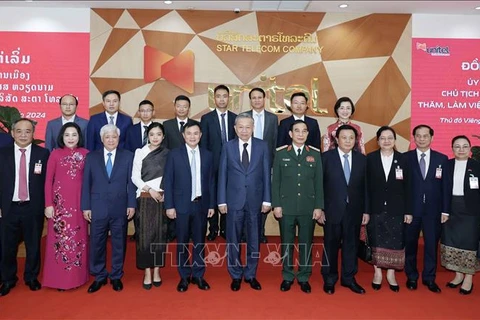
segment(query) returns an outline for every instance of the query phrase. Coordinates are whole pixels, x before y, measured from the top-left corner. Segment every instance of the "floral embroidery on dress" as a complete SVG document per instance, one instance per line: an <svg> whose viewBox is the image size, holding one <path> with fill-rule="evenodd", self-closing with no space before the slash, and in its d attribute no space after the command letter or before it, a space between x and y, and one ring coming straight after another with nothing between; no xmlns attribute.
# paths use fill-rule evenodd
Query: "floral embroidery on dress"
<svg viewBox="0 0 480 320"><path fill-rule="evenodd" d="M68 166L70 167L67 173L73 180L75 178L78 172L83 166L84 161L85 159L84 155L77 151L73 151L71 155L63 157L60 162L61 167L62 166Z"/></svg>

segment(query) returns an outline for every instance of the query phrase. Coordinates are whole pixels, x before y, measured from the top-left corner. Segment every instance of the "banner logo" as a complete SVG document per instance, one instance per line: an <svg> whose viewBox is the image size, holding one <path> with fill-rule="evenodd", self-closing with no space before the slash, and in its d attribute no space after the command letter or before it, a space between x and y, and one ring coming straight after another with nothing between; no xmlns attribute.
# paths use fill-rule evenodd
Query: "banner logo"
<svg viewBox="0 0 480 320"><path fill-rule="evenodd" d="M449 46L443 47L439 46L433 47L427 47L427 44L425 43L418 43L417 41L416 45L416 49L424 51L432 56L450 56Z"/></svg>

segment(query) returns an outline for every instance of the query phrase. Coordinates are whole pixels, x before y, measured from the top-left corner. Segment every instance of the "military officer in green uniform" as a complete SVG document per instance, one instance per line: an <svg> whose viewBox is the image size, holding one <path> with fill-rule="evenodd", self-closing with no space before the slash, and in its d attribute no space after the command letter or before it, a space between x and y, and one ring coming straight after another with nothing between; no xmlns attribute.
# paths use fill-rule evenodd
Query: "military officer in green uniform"
<svg viewBox="0 0 480 320"><path fill-rule="evenodd" d="M319 149L305 145L309 133L307 125L303 120L296 120L289 129L289 134L292 139L292 144L277 148L273 167L272 194L272 204L275 216L279 221L283 262L282 274L284 279L280 287L281 291L288 291L296 278L303 292L310 293L311 289L309 282L312 270L312 261L311 256L313 236L316 220L320 218L324 206L322 162ZM297 226L298 230L299 264L297 273L294 272L293 257L293 250Z"/></svg>

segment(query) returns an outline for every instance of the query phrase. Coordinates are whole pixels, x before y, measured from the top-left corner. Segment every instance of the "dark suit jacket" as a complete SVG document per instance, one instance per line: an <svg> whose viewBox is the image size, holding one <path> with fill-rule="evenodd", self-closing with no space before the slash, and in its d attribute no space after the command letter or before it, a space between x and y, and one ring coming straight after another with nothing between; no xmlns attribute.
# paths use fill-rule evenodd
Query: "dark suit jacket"
<svg viewBox="0 0 480 320"><path fill-rule="evenodd" d="M192 177L190 168L190 164L185 144L170 151L167 157L163 179L163 184L165 192L164 203L165 209L176 209L177 214L186 214L190 213L191 206L192 182ZM202 200L201 198L202 211L206 212L210 209L216 208L215 201L215 182L213 172L212 161L213 161L211 152L204 148L200 148L201 184Z"/></svg>
<svg viewBox="0 0 480 320"><path fill-rule="evenodd" d="M47 164L49 154L48 150L39 146L32 144L29 166L29 171L28 186L30 201L30 205L33 209L32 214L43 215L44 211L45 203L44 187L45 183ZM0 207L2 211L2 216L4 217L9 214L15 186L15 175L17 174L15 168L14 145L12 144L1 149L0 150ZM42 169L41 174L35 174L34 171L36 163L42 163Z"/></svg>
<svg viewBox="0 0 480 320"><path fill-rule="evenodd" d="M110 178L108 177L104 158L104 150L102 149L87 153L83 178L81 200L81 210L92 210L92 220L98 219L104 219L108 217L112 217L117 218L126 217L126 208L136 208L136 188L131 179L133 163L133 153L127 150L117 148L112 171Z"/></svg>
<svg viewBox="0 0 480 320"><path fill-rule="evenodd" d="M406 152L408 157L409 165L412 201L412 215L419 217L426 215L431 217L436 216L440 217L440 213L449 213L451 200L451 189L449 186L449 176L448 159L446 155L432 150L430 152L430 161L428 171L425 180L422 178L416 149ZM436 172L437 168L442 168L442 178L436 178ZM426 213L423 212L424 207L426 208ZM425 198L425 207L424 205L424 197Z"/></svg>
<svg viewBox="0 0 480 320"><path fill-rule="evenodd" d="M337 148L322 153L323 168L325 205L325 212L326 220L335 224L342 222L342 218L346 218L350 222L357 224L361 223L363 213L366 213L366 157L362 154L352 150L352 164L349 184L347 185L344 174L343 167ZM348 210L349 216L344 216L347 211L347 197L349 202Z"/></svg>
<svg viewBox="0 0 480 320"><path fill-rule="evenodd" d="M466 206L469 213L473 215L480 216L480 189L470 189L470 177L476 177L480 180L480 163L473 159L469 157L467 164L467 166L464 178L464 197ZM448 162L449 170L449 174L448 178L450 194L452 194L453 188L453 180L455 163L455 159L450 159ZM448 211L449 214L452 211Z"/></svg>
<svg viewBox="0 0 480 320"><path fill-rule="evenodd" d="M58 148L57 142L57 138L61 128L62 128L62 116L48 121L46 129L45 142L45 147L51 152L54 148ZM80 127L84 140L85 146L87 142L87 132L88 120L82 118L76 115L74 121Z"/></svg>
<svg viewBox="0 0 480 320"><path fill-rule="evenodd" d="M380 150L367 154L367 213L372 214L379 214L385 211L384 203L387 202L386 210L390 216L394 215L398 216L402 216L406 214L411 214L411 196L407 156L397 151L394 151L392 166L388 175L388 180L385 179L385 175L382 164ZM403 179L396 179L396 173L397 168L402 170Z"/></svg>
<svg viewBox="0 0 480 320"><path fill-rule="evenodd" d="M177 148L184 144L185 142L181 132L180 132L177 120L178 119L174 118L172 119L166 120L163 124L165 132L165 137L163 142L166 148L170 150Z"/></svg>
<svg viewBox="0 0 480 320"><path fill-rule="evenodd" d="M305 115L305 121L309 130L309 134L307 139L306 144L320 149L321 141L321 135L319 126L317 120L309 117ZM295 122L293 115L280 121L278 132L277 147L285 145L289 145L293 142L289 135L289 131L291 124Z"/></svg>
<svg viewBox="0 0 480 320"><path fill-rule="evenodd" d="M263 136L263 140L267 142L270 153L270 165L272 168L274 159L276 152L276 145L278 134L278 117L274 114L265 110L264 115L265 113L264 125ZM253 111L251 110L246 112L253 116Z"/></svg>
<svg viewBox="0 0 480 320"><path fill-rule="evenodd" d="M142 124L141 122L129 127L126 131L125 138L125 144L124 148L134 153L138 148L142 148L143 146Z"/></svg>
<svg viewBox="0 0 480 320"><path fill-rule="evenodd" d="M1 132L0 133L0 148L6 147L14 142L14 140L11 135L12 134Z"/></svg>
<svg viewBox="0 0 480 320"><path fill-rule="evenodd" d="M271 202L271 174L268 145L265 141L258 139L252 137L252 143L249 167L246 171L241 162L241 158L239 148L239 139L237 138L226 143L223 148L221 156L218 179L217 200L217 204L227 204L228 210L241 210L247 201L251 211L261 210L262 202Z"/></svg>
<svg viewBox="0 0 480 320"><path fill-rule="evenodd" d="M221 129L221 125L218 116L217 112L218 111L214 110L202 116L201 120L202 138L201 136L200 146L207 149L212 152L213 160L214 174L216 175L218 169L220 157L222 150ZM237 137L234 128L235 121L236 115L232 112L228 111L228 135L227 140L231 140Z"/></svg>
<svg viewBox="0 0 480 320"><path fill-rule="evenodd" d="M87 127L87 148L91 151L103 149L103 145L101 141L100 130L104 125L108 124L108 122L104 112L91 116L90 120ZM120 130L120 135L119 148L124 148L126 136L127 129L132 125L132 120L130 117L119 112L117 118L116 125Z"/></svg>

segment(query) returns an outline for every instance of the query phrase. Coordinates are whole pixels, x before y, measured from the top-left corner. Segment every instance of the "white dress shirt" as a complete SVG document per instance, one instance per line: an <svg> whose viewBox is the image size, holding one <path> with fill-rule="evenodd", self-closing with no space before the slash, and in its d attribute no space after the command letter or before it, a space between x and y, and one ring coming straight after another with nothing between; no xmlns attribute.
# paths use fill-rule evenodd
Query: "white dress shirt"
<svg viewBox="0 0 480 320"><path fill-rule="evenodd" d="M255 137L263 140L265 127L265 112L263 108L260 113L254 110L252 110L252 116L254 120L254 128L257 128L257 126L260 126L261 130L261 137ZM261 119L261 123L259 123L259 120ZM256 131L256 129L254 129L254 134Z"/></svg>
<svg viewBox="0 0 480 320"><path fill-rule="evenodd" d="M195 149L190 148L187 144L185 144L186 146L189 162L191 165L193 159L192 154L192 150L195 150L196 171L196 183L195 181L196 187L196 193L195 197L198 197L202 195L201 186L201 164L200 151L198 145L197 145Z"/></svg>
<svg viewBox="0 0 480 320"><path fill-rule="evenodd" d="M113 151L108 151L108 150L104 148L104 162L105 166L106 166L108 159L108 153L111 153L112 171L113 169L114 163L115 161L116 149L112 150Z"/></svg>
<svg viewBox="0 0 480 320"><path fill-rule="evenodd" d="M229 141L229 137L228 132L229 132L228 127L228 111L225 111L225 128L226 140ZM219 121L220 127L221 130L222 128L222 113L217 109L216 108L217 116Z"/></svg>
<svg viewBox="0 0 480 320"><path fill-rule="evenodd" d="M176 118L177 122L177 126L180 132L181 126L180 122L184 122L183 125L185 126L188 121L188 116L186 119L182 120L177 117Z"/></svg>
<svg viewBox="0 0 480 320"><path fill-rule="evenodd" d="M74 123L75 118L75 114L68 120L64 118L66 117L62 116L62 125L65 125L67 123Z"/></svg>
<svg viewBox="0 0 480 320"><path fill-rule="evenodd" d="M26 170L27 188L28 198L24 201L30 201L29 192L29 172L30 166L31 148L31 144L24 148L20 148L15 142L14 144L15 167L15 179L14 192L12 200L16 202L20 201L19 196L19 177L20 161L22 153L19 149L26 149L25 153L26 161ZM46 163L42 163L42 170L46 170Z"/></svg>
<svg viewBox="0 0 480 320"><path fill-rule="evenodd" d="M300 149L301 154L303 154L304 146L304 144L300 146L298 146L293 143L292 142L292 146L296 155L298 156L298 149Z"/></svg>
<svg viewBox="0 0 480 320"><path fill-rule="evenodd" d="M136 185L137 189L136 196L138 198L142 192L146 192L142 189L147 186L156 191L164 191L160 188L162 177L160 177L147 181L143 181L141 177L141 173L142 163L144 159L151 151L149 146L146 145L141 148L136 149L134 158L133 162L132 175L132 182Z"/></svg>
<svg viewBox="0 0 480 320"><path fill-rule="evenodd" d="M142 122L140 122L141 132L141 138L143 142L143 138L145 134L146 129L145 128L146 125L148 127L152 122L151 120L149 123L145 124ZM148 136L147 138L147 145L148 143Z"/></svg>
<svg viewBox="0 0 480 320"><path fill-rule="evenodd" d="M342 168L343 170L345 163L344 165L345 160L344 155L347 153L345 153L338 148L337 148L340 158L342 164ZM346 154L348 154L348 158L350 170L351 173L352 167L352 151Z"/></svg>
<svg viewBox="0 0 480 320"><path fill-rule="evenodd" d="M107 124L111 123L110 122L110 117L113 116L113 124L116 125L116 123L118 116L118 111L116 112L112 115L105 111L106 118L107 120Z"/></svg>
<svg viewBox="0 0 480 320"><path fill-rule="evenodd" d="M299 120L305 121L305 115L300 116L302 117L298 117L295 115L293 115L294 119L294 121Z"/></svg>
<svg viewBox="0 0 480 320"><path fill-rule="evenodd" d="M464 183L465 175L467 164L467 160L455 160L453 185L453 189L452 194L455 196L464 196Z"/></svg>
<svg viewBox="0 0 480 320"><path fill-rule="evenodd" d="M425 158L424 156L426 166L425 167L425 175L427 175L429 169L430 155L431 154L430 151L432 150L428 149L427 151L423 152L417 149L416 148L417 156L418 163L420 163L421 155L423 153L425 153Z"/></svg>
<svg viewBox="0 0 480 320"><path fill-rule="evenodd" d="M240 162L242 161L242 157L244 148L244 143L246 143L248 144L246 149L247 149L249 159L249 163L250 163L251 155L251 149L252 139L251 136L247 142L245 142L240 139L238 139L239 143L240 158Z"/></svg>
<svg viewBox="0 0 480 320"><path fill-rule="evenodd" d="M392 166L394 153L388 156L384 155L381 153L380 152L381 158L381 160L383 168L385 175L385 180L388 181L389 172L390 172Z"/></svg>

